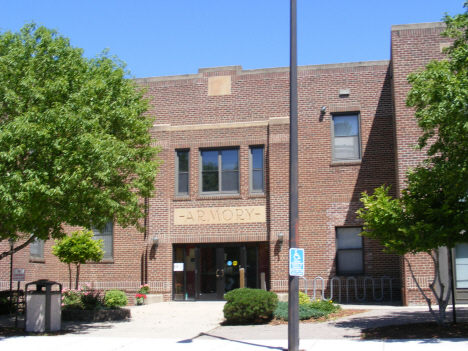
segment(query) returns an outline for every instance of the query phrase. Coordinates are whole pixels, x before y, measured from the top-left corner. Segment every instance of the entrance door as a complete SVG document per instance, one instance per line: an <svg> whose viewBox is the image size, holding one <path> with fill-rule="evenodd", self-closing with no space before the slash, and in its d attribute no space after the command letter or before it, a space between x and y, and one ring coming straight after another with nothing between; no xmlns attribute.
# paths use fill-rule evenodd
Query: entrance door
<svg viewBox="0 0 468 351"><path fill-rule="evenodd" d="M200 267L197 275L199 288L197 294L197 300L217 300L222 301L225 293L232 290L240 287L240 268L245 267L245 247L239 246L214 245L199 247L199 263Z"/></svg>

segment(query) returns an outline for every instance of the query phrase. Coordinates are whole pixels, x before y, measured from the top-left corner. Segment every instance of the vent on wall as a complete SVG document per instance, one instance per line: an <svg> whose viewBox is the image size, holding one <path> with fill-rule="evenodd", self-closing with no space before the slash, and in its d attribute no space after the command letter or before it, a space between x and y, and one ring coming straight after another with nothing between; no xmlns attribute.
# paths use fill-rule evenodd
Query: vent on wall
<svg viewBox="0 0 468 351"><path fill-rule="evenodd" d="M339 92L339 96L342 97L346 97L350 95L350 89L340 89Z"/></svg>

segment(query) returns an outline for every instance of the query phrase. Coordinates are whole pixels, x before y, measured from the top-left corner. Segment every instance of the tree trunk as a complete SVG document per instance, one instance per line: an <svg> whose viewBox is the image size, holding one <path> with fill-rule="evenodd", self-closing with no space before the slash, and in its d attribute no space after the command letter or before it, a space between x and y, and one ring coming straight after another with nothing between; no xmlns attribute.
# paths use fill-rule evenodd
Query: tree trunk
<svg viewBox="0 0 468 351"><path fill-rule="evenodd" d="M69 289L73 288L72 287L72 276L71 263L68 263L69 273Z"/></svg>
<svg viewBox="0 0 468 351"><path fill-rule="evenodd" d="M79 276L80 268L80 263L77 263L76 266L76 280L75 289L78 289Z"/></svg>

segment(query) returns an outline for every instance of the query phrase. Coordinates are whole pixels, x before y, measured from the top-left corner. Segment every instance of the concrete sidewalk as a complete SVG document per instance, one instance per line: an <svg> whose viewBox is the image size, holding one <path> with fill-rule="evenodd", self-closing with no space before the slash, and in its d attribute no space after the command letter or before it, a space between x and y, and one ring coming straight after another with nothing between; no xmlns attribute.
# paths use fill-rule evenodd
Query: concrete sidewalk
<svg viewBox="0 0 468 351"><path fill-rule="evenodd" d="M202 340L198 339L188 340L141 338L97 337L91 336L66 336L22 337L0 339L0 348L7 350L18 350L53 351L81 351L85 350L90 351L97 350L102 351L125 350L191 351L280 351L287 350L287 340L251 340L247 341L239 340ZM300 339L300 349L306 351L334 350L359 351L427 351L437 350L464 351L468 349L468 339L420 340L362 341L352 340L326 340Z"/></svg>
<svg viewBox="0 0 468 351"><path fill-rule="evenodd" d="M58 336L0 338L0 347L14 349L57 350L137 350L144 346L158 350L280 350L287 349L287 325L220 326L223 316L223 302L168 302L162 303L130 307L132 315L131 320L95 323L73 322L64 322L62 327L72 333ZM348 351L384 350L412 351L438 349L450 347L450 351L468 349L468 339L366 341L358 340L364 328L433 320L426 307L366 306L343 305L344 309L365 309L370 311L339 319L320 323L300 323L301 350L322 350L343 347ZM459 320L468 321L468 306L457 308ZM0 325L11 325L13 318L0 319Z"/></svg>

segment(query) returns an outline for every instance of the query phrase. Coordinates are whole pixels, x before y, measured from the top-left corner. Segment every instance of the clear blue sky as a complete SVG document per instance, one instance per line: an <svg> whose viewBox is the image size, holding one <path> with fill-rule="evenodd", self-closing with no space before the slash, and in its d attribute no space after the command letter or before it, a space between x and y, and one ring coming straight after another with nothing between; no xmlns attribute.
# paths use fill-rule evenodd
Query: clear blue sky
<svg viewBox="0 0 468 351"><path fill-rule="evenodd" d="M197 73L198 68L234 65L241 65L245 69L289 66L289 0L92 0L0 0L0 30L18 31L24 24L33 20L50 28L58 29L61 34L70 38L72 45L84 48L86 57L92 57L106 48L126 62L134 77L144 77ZM440 21L445 11L451 15L463 12L463 0L298 0L298 61L299 65L390 59L390 25L403 24Z"/></svg>

